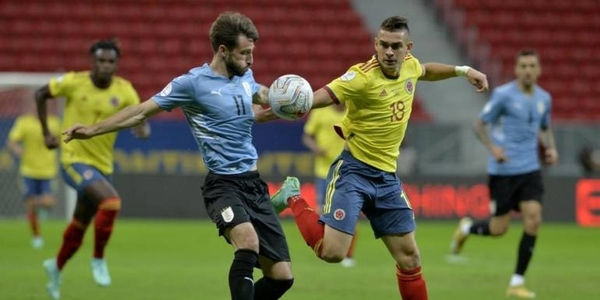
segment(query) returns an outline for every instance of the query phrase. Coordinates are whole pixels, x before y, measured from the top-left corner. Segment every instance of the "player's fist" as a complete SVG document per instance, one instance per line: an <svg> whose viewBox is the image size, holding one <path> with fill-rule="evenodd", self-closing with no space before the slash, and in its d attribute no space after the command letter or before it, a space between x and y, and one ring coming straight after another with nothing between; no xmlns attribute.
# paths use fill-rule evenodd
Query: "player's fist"
<svg viewBox="0 0 600 300"><path fill-rule="evenodd" d="M473 68L469 68L469 69L465 75L470 83L476 87L476 91L479 92L483 92L488 90L489 88L487 77L485 74Z"/></svg>
<svg viewBox="0 0 600 300"><path fill-rule="evenodd" d="M492 146L490 150L491 153L494 158L498 163L502 163L508 161L508 159L505 154L503 148L496 146Z"/></svg>
<svg viewBox="0 0 600 300"><path fill-rule="evenodd" d="M545 163L549 165L555 165L558 161L558 154L556 150L557 149L549 148L545 150Z"/></svg>
<svg viewBox="0 0 600 300"><path fill-rule="evenodd" d="M59 141L57 137L53 135L49 134L48 135L44 135L44 140L45 146L49 149L54 149L58 147L59 145Z"/></svg>

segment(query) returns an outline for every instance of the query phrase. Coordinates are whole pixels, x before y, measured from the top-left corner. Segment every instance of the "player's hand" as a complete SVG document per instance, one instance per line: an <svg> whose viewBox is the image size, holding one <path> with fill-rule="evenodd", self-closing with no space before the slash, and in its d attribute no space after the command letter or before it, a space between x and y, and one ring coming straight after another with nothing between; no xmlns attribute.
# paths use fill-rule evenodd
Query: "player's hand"
<svg viewBox="0 0 600 300"><path fill-rule="evenodd" d="M253 109L255 117L255 121L258 123L268 122L273 120L278 119L278 118L269 106L253 105Z"/></svg>
<svg viewBox="0 0 600 300"><path fill-rule="evenodd" d="M558 161L558 154L556 150L557 149L550 148L545 150L545 163L549 165L555 165Z"/></svg>
<svg viewBox="0 0 600 300"><path fill-rule="evenodd" d="M496 146L491 146L491 147L490 151L495 160L499 163L502 163L508 161L508 159L505 154L503 148Z"/></svg>
<svg viewBox="0 0 600 300"><path fill-rule="evenodd" d="M144 122L144 123L134 127L131 130L134 136L139 139L144 139L148 138L151 134L151 130L150 125L146 122Z"/></svg>
<svg viewBox="0 0 600 300"><path fill-rule="evenodd" d="M83 139L88 139L94 136L89 126L87 126L80 124L76 124L65 130L62 134L64 137L63 142L67 143L72 140L76 139L85 140Z"/></svg>
<svg viewBox="0 0 600 300"><path fill-rule="evenodd" d="M476 91L479 92L483 92L488 90L489 88L487 77L485 74L473 68L470 68L465 75L467 79L472 85L476 87Z"/></svg>
<svg viewBox="0 0 600 300"><path fill-rule="evenodd" d="M55 136L50 134L44 136L44 140L45 146L49 149L54 149L58 147L59 145L59 139Z"/></svg>

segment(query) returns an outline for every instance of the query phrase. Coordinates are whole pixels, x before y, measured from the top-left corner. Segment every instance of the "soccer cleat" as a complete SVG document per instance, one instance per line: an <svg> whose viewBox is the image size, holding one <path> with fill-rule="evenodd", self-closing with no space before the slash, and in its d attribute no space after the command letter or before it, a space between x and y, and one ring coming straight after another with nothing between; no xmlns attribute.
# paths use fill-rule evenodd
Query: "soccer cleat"
<svg viewBox="0 0 600 300"><path fill-rule="evenodd" d="M295 196L300 194L300 182L296 177L292 177L288 176L278 191L271 197L271 201L276 212L278 214L280 213L288 207L288 203L287 201L290 197Z"/></svg>
<svg viewBox="0 0 600 300"><path fill-rule="evenodd" d="M39 249L43 247L44 243L43 238L39 236L37 236L33 238L32 237L31 244L34 249Z"/></svg>
<svg viewBox="0 0 600 300"><path fill-rule="evenodd" d="M95 282L99 285L105 287L110 285L111 284L111 280L105 260L101 258L93 258L91 262L92 271Z"/></svg>
<svg viewBox="0 0 600 300"><path fill-rule="evenodd" d="M531 291L524 287L524 285L519 285L517 286L511 286L507 289L506 294L507 297L514 297L526 299L532 299L536 297L535 292Z"/></svg>
<svg viewBox="0 0 600 300"><path fill-rule="evenodd" d="M343 267L347 268L351 268L356 266L356 262L353 258L345 257L340 263Z"/></svg>
<svg viewBox="0 0 600 300"><path fill-rule="evenodd" d="M60 299L60 291L61 277L61 273L56 264L56 258L52 258L44 261L43 266L46 272L49 281L46 286L47 291L52 299L56 300Z"/></svg>
<svg viewBox="0 0 600 300"><path fill-rule="evenodd" d="M468 234L463 233L463 228L468 225L472 224L472 219L467 217L463 217L460 221L454 233L451 244L451 252L454 254L458 254L461 252L465 242L468 236Z"/></svg>

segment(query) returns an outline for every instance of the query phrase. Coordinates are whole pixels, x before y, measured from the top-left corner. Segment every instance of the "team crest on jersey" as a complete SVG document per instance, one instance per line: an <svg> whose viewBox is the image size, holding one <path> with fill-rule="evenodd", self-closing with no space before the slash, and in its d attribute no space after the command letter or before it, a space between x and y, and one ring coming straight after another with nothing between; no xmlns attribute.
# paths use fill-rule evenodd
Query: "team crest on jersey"
<svg viewBox="0 0 600 300"><path fill-rule="evenodd" d="M349 71L341 76L340 79L344 81L349 81L355 78L356 74L354 71Z"/></svg>
<svg viewBox="0 0 600 300"><path fill-rule="evenodd" d="M333 214L334 219L340 221L344 219L346 215L345 211L342 209L336 209Z"/></svg>
<svg viewBox="0 0 600 300"><path fill-rule="evenodd" d="M117 107L119 104L119 100L116 96L112 96L110 99L110 102L113 107Z"/></svg>
<svg viewBox="0 0 600 300"><path fill-rule="evenodd" d="M413 85L412 80L408 79L405 84L405 89L408 94L412 94L414 90L414 83Z"/></svg>
<svg viewBox="0 0 600 300"><path fill-rule="evenodd" d="M234 213L231 207L227 207L221 211L221 215L223 219L226 223L228 223L232 221L234 217Z"/></svg>
<svg viewBox="0 0 600 300"><path fill-rule="evenodd" d="M247 82L242 82L242 85L248 97L251 97L252 95L252 91L249 83Z"/></svg>
<svg viewBox="0 0 600 300"><path fill-rule="evenodd" d="M85 180L90 180L93 176L93 171L89 170L85 170L87 171L84 171L83 176Z"/></svg>
<svg viewBox="0 0 600 300"><path fill-rule="evenodd" d="M539 114L543 114L545 110L545 106L543 102L540 100L538 100L537 105L537 109Z"/></svg>
<svg viewBox="0 0 600 300"><path fill-rule="evenodd" d="M172 90L172 85L170 82L168 85L164 87L162 91L161 91L159 95L164 97L168 95L169 95Z"/></svg>

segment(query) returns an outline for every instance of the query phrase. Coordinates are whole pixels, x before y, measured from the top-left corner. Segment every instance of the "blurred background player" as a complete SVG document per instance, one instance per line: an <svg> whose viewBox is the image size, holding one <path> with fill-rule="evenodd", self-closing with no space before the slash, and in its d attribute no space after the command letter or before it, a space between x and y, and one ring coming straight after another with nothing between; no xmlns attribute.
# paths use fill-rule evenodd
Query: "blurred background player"
<svg viewBox="0 0 600 300"><path fill-rule="evenodd" d="M94 230L95 236L93 257L91 262L93 277L96 283L101 286L107 286L112 283L104 257L104 252L112 232L117 215L121 207L121 199L111 182L111 175L113 171L113 156L116 133L112 133L90 141L78 141L63 145L61 149L61 171L65 182L77 191L77 202L72 220L64 232L63 241L57 256L44 261L43 265L49 278L47 289L53 299L59 299L60 295L61 272L67 262L81 246L86 229L94 217ZM129 81L115 75L121 50L115 40L100 40L92 45L89 51L92 63L91 71L71 72L50 80L49 84L42 87L36 93L37 106L46 146L51 149L58 146L58 139L51 133L47 117L46 100L56 97L64 97L66 101L63 116L62 128L65 129L77 123L86 123L93 124L103 120L126 107L140 103L139 96ZM143 122L132 130L137 138L147 138L150 133L149 126Z"/></svg>
<svg viewBox="0 0 600 300"><path fill-rule="evenodd" d="M417 80L436 81L463 75L481 92L487 90L487 80L485 75L467 66L453 66L436 63L421 64L410 52L413 45L407 20L399 15L385 19L381 24L374 41L375 54L370 60L353 66L343 75L315 92L313 105L314 109L340 103L346 104L347 112L340 125L336 127L337 133L346 140L344 150L331 166L328 178L327 195L323 214L319 215L307 204L300 194L298 178L288 177L279 192L271 197L277 212L290 207L301 235L319 258L327 262L341 262L346 255L352 240L357 220L361 211L369 220L376 238L381 238L394 260L397 283L402 300L428 300L426 284L421 274L420 254L415 237L416 225L412 208L396 172L399 150L409 121Z"/></svg>
<svg viewBox="0 0 600 300"><path fill-rule="evenodd" d="M40 130L41 125L36 113L34 100L32 99L24 104L24 113L17 118L9 133L7 147L20 162L19 171L22 181L27 217L33 234L31 243L33 248L41 248L44 243L40 228L40 220L46 215L48 210L54 206L56 201L52 187L58 172L58 157L56 151L45 147L44 138ZM50 134L56 137L60 136L60 122L57 116L49 114L47 122Z"/></svg>
<svg viewBox="0 0 600 300"><path fill-rule="evenodd" d="M491 219L474 222L469 218L463 218L454 234L452 244L452 252L456 254L460 253L469 234L484 236L500 236L506 233L510 224L512 210L520 212L524 230L518 248L518 257L515 271L511 278L506 295L524 298L535 298L535 293L525 288L524 275L531 259L542 218L542 201L544 189L538 152L538 140L543 144L546 165L555 165L558 159L553 133L550 126L551 110L551 95L537 84L537 80L541 73L540 59L534 51L522 51L516 55L515 68L516 80L495 88L489 101L483 109L475 126L475 131L480 140L489 151L488 168L490 198L492 202L492 215Z"/></svg>
<svg viewBox="0 0 600 300"><path fill-rule="evenodd" d="M268 105L268 88L256 82L251 69L255 44L259 37L257 29L248 17L234 12L227 12L219 15L210 28L210 39L213 52L212 62L192 69L186 74L173 79L162 91L143 103L122 111L107 120L88 126L77 124L66 131L66 142L76 139L101 138L103 134L135 126L150 116L181 106L199 147L204 162L209 171L201 189L206 210L222 236L233 246L234 258L229 270L229 287L232 300L277 300L292 286L294 281L291 269L291 262L287 241L278 217L271 204L267 184L261 179L257 169L258 154L252 142L252 126L255 120L270 120L274 114L268 109L261 109L261 105ZM258 265L264 276L254 283L253 270Z"/></svg>
<svg viewBox="0 0 600 300"><path fill-rule="evenodd" d="M345 107L342 103L341 105L330 106L320 109L311 111L304 126L304 131L302 137L303 144L315 155L314 162L314 169L316 198L318 212L322 214L325 199L327 174L332 163L343 149L345 141L335 132L334 127L340 123L345 113ZM351 267L355 266L356 262L353 256L357 233L355 230L353 239L346 257L342 260L341 265L345 267Z"/></svg>

